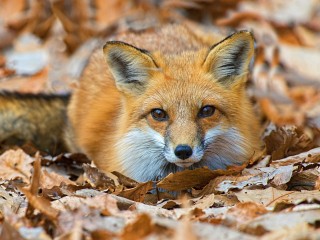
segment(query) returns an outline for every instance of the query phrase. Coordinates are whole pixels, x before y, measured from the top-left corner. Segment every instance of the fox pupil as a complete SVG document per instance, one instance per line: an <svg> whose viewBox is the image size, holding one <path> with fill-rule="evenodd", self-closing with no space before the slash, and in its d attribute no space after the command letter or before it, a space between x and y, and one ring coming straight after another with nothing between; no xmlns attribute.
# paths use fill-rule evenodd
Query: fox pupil
<svg viewBox="0 0 320 240"><path fill-rule="evenodd" d="M168 115L167 114L164 110L160 109L153 109L151 112L151 114L154 120L159 121L166 121L168 119Z"/></svg>
<svg viewBox="0 0 320 240"><path fill-rule="evenodd" d="M209 106L205 106L201 108L198 114L198 117L203 118L209 117L213 115L215 111L215 107L213 106L207 105Z"/></svg>

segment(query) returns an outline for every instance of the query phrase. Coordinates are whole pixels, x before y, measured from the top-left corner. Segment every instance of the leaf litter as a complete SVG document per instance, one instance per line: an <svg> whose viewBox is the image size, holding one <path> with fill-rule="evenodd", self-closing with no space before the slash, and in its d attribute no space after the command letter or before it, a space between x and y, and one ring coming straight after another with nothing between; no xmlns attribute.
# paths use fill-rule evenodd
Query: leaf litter
<svg viewBox="0 0 320 240"><path fill-rule="evenodd" d="M175 173L155 182L137 182L117 172L107 173L100 172L83 154L63 154L53 157L30 147L8 149L1 145L0 166L0 239L214 239L317 239L320 235L319 221L320 216L320 77L318 68L320 60L319 48L320 40L319 0L285 2L277 0L265 1L236 0L224 1L216 0L200 1L196 0L128 1L119 0L109 1L94 0L86 1L70 1L69 5L61 1L32 1L20 0L15 2L4 0L0 11L0 89L30 93L47 92L63 93L71 91L93 49L102 39L119 33L152 29L169 22L182 23L196 30L206 28L221 34L227 34L235 30L250 29L255 33L257 51L248 84L248 93L255 105L257 113L261 116L262 128L261 136L266 147L246 164L224 170L213 170L202 168ZM25 59L33 59L27 69Z"/></svg>

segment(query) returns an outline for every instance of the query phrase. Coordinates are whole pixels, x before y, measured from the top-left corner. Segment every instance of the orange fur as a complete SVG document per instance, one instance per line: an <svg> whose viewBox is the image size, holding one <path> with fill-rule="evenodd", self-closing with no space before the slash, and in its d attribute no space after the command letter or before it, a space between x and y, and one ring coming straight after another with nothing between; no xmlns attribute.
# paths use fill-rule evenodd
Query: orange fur
<svg viewBox="0 0 320 240"><path fill-rule="evenodd" d="M138 180L143 181L162 177L170 172L182 170L181 166L189 166L178 159L170 160L175 148L181 144L191 146L195 154L185 161L191 164L190 168L207 165L211 168L223 168L231 164L241 164L252 156L260 146L259 137L259 125L245 91L245 85L248 66L253 54L253 40L251 34L247 32L238 33L217 44L217 40L205 34L200 35L180 26L169 26L160 30L141 34L126 34L116 38L131 45L120 42L108 42L104 48L104 53L100 50L94 53L72 98L68 112L71 126L68 130L69 146L72 150L82 151L90 157L101 170L108 171L120 171ZM169 117L166 121L156 121L150 113L154 109L163 109ZM207 105L214 106L216 110L212 116L199 118L199 109ZM138 48L146 49L150 52L142 51Z"/></svg>

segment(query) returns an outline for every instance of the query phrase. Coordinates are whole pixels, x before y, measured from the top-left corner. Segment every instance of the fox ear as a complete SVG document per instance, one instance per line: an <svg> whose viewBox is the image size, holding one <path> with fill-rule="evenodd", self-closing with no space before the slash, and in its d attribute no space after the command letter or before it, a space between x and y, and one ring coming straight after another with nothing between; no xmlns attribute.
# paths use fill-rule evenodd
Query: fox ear
<svg viewBox="0 0 320 240"><path fill-rule="evenodd" d="M248 31L240 31L226 38L220 42L212 46L204 62L204 66L206 71L210 72L217 81L227 86L232 85L239 77L243 77L241 79L248 73L249 64L254 53L254 39L252 34Z"/></svg>
<svg viewBox="0 0 320 240"><path fill-rule="evenodd" d="M125 93L128 93L132 95L137 95L142 93L148 83L148 80L152 71L157 67L154 61L150 55L146 50L139 49L123 42L117 41L111 41L106 43L103 49L104 54L108 65L111 72L115 80L116 85L119 90Z"/></svg>

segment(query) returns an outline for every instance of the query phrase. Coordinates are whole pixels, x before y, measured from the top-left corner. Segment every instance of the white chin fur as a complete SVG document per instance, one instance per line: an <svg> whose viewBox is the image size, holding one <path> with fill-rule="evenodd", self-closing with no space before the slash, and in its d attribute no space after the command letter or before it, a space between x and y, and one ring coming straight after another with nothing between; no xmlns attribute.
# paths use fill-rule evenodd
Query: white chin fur
<svg viewBox="0 0 320 240"><path fill-rule="evenodd" d="M164 168L167 163L163 153L165 144L162 135L155 131L149 128L141 129L135 128L130 131L117 143L116 147L119 154L118 157L121 162L120 163L126 175L138 181L144 181L155 180L165 175Z"/></svg>
<svg viewBox="0 0 320 240"><path fill-rule="evenodd" d="M177 165L179 167L183 168L187 168L193 165L195 163L193 162L176 162L175 165Z"/></svg>
<svg viewBox="0 0 320 240"><path fill-rule="evenodd" d="M170 173L180 171L186 168L192 169L206 166L212 169L224 169L229 165L238 165L247 160L247 154L245 150L247 148L246 141L236 128L231 128L223 131L219 128L212 129L206 134L207 144L205 151L203 156L203 150L199 151L194 150L194 156L192 158L184 160L178 159L173 152L168 156L165 152L165 142L162 135L150 128L141 129L135 128L130 131L120 139L116 146L120 163L125 174L130 177L138 181L145 181L161 179Z"/></svg>
<svg viewBox="0 0 320 240"><path fill-rule="evenodd" d="M236 128L230 128L226 130L222 130L221 128L215 128L207 132L205 139L207 139L205 154L203 159L201 162L205 165L212 169L224 169L230 165L239 165L248 160L247 157L248 154L246 149L250 149L246 140L240 133Z"/></svg>

